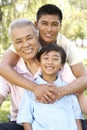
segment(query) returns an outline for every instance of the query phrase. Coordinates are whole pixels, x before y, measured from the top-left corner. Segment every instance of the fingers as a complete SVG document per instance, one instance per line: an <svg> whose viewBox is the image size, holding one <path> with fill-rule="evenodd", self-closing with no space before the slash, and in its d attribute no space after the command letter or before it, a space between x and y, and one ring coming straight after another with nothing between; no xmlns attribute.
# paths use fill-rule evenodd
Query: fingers
<svg viewBox="0 0 87 130"><path fill-rule="evenodd" d="M57 98L56 97L53 93L49 92L47 93L46 93L40 98L42 99L38 99L38 98L36 99L40 102L47 103L51 103L55 102Z"/></svg>
<svg viewBox="0 0 87 130"><path fill-rule="evenodd" d="M39 85L35 91L34 91L36 98L37 101L45 103L54 103L52 102L56 101L58 94L57 96L58 92L57 94L58 91L56 89L57 87L53 84L49 84L51 83L47 84ZM51 86L51 87L48 86L52 85Z"/></svg>

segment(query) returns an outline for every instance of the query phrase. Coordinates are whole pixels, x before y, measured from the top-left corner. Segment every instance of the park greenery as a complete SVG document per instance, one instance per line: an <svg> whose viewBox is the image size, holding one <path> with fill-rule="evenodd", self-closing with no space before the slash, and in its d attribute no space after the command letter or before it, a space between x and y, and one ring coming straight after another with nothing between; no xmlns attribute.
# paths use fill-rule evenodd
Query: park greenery
<svg viewBox="0 0 87 130"><path fill-rule="evenodd" d="M1 54L11 43L9 38L8 33L9 24L15 19L24 17L29 19L33 21L34 22L36 18L36 13L39 7L45 4L49 3L57 5L62 11L63 13L63 18L61 32L70 39L76 41L79 37L82 41L87 38L87 0L77 0L79 1L73 0L40 0L36 1L38 0L0 0L0 49L1 47L0 52ZM83 41L81 45L82 47L83 45Z"/></svg>

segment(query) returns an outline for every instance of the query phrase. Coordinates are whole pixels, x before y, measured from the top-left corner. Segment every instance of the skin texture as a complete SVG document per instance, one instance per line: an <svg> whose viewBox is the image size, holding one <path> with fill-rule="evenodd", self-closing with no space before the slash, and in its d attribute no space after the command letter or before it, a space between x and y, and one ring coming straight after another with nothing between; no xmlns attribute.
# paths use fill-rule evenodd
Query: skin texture
<svg viewBox="0 0 87 130"><path fill-rule="evenodd" d="M54 42L56 41L56 37L61 28L61 24L58 18L58 16L54 15L50 16L52 15L42 15L36 24L38 28L40 36L39 39L41 44L44 45L49 44L49 42ZM63 88L62 86L60 90L59 87L56 91L56 89L54 90L57 94L58 92L58 97L57 97L58 99L67 94L81 92L87 88L87 71L84 65L82 64L84 63L80 63L70 66L73 73L77 79ZM29 87L30 81L27 80L20 76L15 72L14 71L11 67L17 63L18 57L15 63L15 61L13 61L14 57L16 58L16 55L15 57L13 53L13 57L11 54L12 54L11 50L9 50L8 58L7 55L4 55L4 57L0 65L0 74L3 76L12 83L14 83L24 88L30 89ZM47 103L47 101L49 102L51 101L49 97L51 97L52 98L51 92L50 95L48 95L49 91L47 92L44 91L42 94L38 93L36 88L39 86L33 83L30 84L34 87L32 87L33 90L36 95L37 99L44 102L43 99L44 96L47 95L46 98L47 96L46 100L44 99ZM17 77L16 79L11 77ZM4 60L7 59L7 61ZM55 97L53 98L54 100L55 98ZM41 22L42 21L44 22ZM21 82L22 81L24 82Z"/></svg>

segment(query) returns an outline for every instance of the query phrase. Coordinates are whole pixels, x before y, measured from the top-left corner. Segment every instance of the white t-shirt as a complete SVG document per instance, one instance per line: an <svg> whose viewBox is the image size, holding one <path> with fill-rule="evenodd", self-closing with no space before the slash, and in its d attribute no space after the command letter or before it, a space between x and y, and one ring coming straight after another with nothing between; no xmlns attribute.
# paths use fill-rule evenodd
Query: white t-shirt
<svg viewBox="0 0 87 130"><path fill-rule="evenodd" d="M31 123L32 125L32 129L35 130L77 130L76 118L77 119L83 119L83 118L78 101L76 96L74 95L68 95L63 97L59 100L56 100L54 103L46 104L38 102L35 100L35 96L32 91L25 90L24 94L22 98L17 119L17 123L21 124L25 122ZM60 76L58 76L58 77L53 83L58 87L65 86L67 83L61 80ZM41 84L46 84L47 82L39 76L38 77L35 81L36 83Z"/></svg>

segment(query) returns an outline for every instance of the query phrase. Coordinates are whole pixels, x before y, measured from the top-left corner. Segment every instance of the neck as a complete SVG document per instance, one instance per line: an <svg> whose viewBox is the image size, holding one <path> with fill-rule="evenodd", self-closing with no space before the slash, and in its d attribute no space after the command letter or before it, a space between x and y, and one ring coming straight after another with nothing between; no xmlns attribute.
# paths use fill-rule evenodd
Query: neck
<svg viewBox="0 0 87 130"><path fill-rule="evenodd" d="M51 83L55 81L57 77L57 75L53 74L55 75L49 75L45 74L47 75L43 74L40 76L46 81L49 83Z"/></svg>
<svg viewBox="0 0 87 130"><path fill-rule="evenodd" d="M25 62L27 68L33 75L36 74L37 70L38 72L39 67L39 63L37 59L31 59L30 61L30 59L26 61Z"/></svg>
<svg viewBox="0 0 87 130"><path fill-rule="evenodd" d="M52 42L48 42L44 41L40 36L39 39L41 46L44 46L49 44L50 43ZM56 41L53 41L53 43L56 43Z"/></svg>
<svg viewBox="0 0 87 130"><path fill-rule="evenodd" d="M36 62L36 58L32 58L34 59L24 60L27 66L28 63L29 64L31 65L35 60Z"/></svg>

